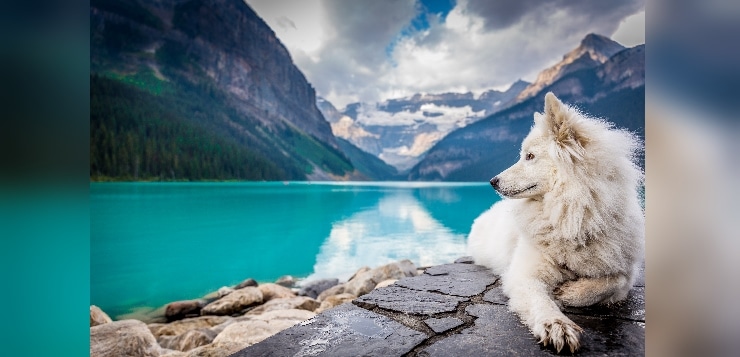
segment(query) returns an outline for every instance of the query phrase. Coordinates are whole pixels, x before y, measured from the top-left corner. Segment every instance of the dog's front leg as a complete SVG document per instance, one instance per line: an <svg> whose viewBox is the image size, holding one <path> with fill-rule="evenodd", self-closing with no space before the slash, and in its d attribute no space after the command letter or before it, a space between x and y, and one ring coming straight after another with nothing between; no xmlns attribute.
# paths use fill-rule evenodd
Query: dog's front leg
<svg viewBox="0 0 740 357"><path fill-rule="evenodd" d="M559 279L557 270L552 268L550 263L535 249L530 246L525 242L520 242L515 250L510 267L503 276L503 290L510 297L509 304L510 309L519 315L522 320L545 347L551 343L559 353L567 345L572 353L580 347L579 338L582 329L562 313L550 295L551 287L546 281Z"/></svg>

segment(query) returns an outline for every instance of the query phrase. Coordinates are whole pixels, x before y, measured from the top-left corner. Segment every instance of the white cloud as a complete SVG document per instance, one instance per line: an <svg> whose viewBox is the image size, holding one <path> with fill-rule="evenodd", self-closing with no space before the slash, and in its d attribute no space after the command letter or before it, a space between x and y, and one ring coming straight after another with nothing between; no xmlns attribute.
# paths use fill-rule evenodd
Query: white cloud
<svg viewBox="0 0 740 357"><path fill-rule="evenodd" d="M645 12L644 10L636 14L629 16L622 21L617 29L612 35L612 39L627 47L633 47L633 46L645 43Z"/></svg>
<svg viewBox="0 0 740 357"><path fill-rule="evenodd" d="M292 54L294 61L321 95L339 108L356 101L373 103L423 92L480 92L486 89L504 87L518 79L534 80L538 72L560 60L563 54L576 47L587 33L619 35L625 41L638 32L631 27L641 19L644 29L644 0L618 1L565 0L492 2L483 0L459 0L445 19L429 16L429 28L411 32L408 27L422 7L413 1L344 1L330 0L297 1L247 0L248 4L270 25ZM643 16L629 17L641 11Z"/></svg>
<svg viewBox="0 0 740 357"><path fill-rule="evenodd" d="M473 118L479 118L484 116L485 110L474 112L470 106L458 107L441 106L431 103L427 103L420 106L420 110L412 112L407 110L395 113L379 110L376 105L362 105L358 110L357 122L367 126L372 125L395 126L412 126L424 123L428 123L436 125L438 131L446 132L468 123Z"/></svg>

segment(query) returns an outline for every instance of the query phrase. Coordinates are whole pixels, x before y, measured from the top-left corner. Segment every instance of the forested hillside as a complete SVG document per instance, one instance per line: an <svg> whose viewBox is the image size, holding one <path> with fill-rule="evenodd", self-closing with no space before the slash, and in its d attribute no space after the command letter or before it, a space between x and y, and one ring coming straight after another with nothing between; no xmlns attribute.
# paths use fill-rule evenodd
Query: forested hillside
<svg viewBox="0 0 740 357"><path fill-rule="evenodd" d="M91 84L90 159L92 180L118 179L127 180L211 180L215 179L254 180L280 180L305 179L305 172L312 172L311 162L296 155L289 156L278 151L270 150L255 139L265 135L263 127L246 125L239 131L230 130L223 123L229 121L239 122L247 119L220 102L223 98L214 90L183 89L159 81L153 77L140 76L126 81L91 75ZM280 132L281 141L277 142L286 153L298 151L325 167L338 171L351 171L352 167L341 153L294 129L287 127Z"/></svg>

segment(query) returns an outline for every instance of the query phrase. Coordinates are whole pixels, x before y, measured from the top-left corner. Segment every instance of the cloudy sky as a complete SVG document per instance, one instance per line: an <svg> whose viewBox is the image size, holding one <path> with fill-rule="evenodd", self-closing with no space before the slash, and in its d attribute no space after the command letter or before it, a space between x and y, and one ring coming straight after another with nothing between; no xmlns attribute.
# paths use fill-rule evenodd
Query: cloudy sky
<svg viewBox="0 0 740 357"><path fill-rule="evenodd" d="M539 71L559 61L566 52L578 46L582 38L592 32L610 37L628 47L644 43L645 15L645 0L605 1L579 0L245 0L264 19L290 51L294 61L317 90L318 95L326 98L341 110L346 104L359 101L370 103L421 93L468 92L478 93L492 88L502 90L518 79L533 81Z"/></svg>

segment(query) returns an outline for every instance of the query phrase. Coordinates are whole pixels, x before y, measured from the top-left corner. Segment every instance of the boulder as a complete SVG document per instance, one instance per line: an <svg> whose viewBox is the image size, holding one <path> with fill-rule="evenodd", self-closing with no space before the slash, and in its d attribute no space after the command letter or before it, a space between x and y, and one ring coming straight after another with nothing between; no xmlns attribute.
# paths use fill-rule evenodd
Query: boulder
<svg viewBox="0 0 740 357"><path fill-rule="evenodd" d="M209 329L202 329L190 330L181 334L174 336L165 335L158 338L157 340L160 346L164 348L181 351L188 351L197 347L211 343L217 335L217 333Z"/></svg>
<svg viewBox="0 0 740 357"><path fill-rule="evenodd" d="M324 291L338 284L339 280L335 278L333 279L323 279L304 284L302 288L299 290L298 295L311 297L311 298L315 299Z"/></svg>
<svg viewBox="0 0 740 357"><path fill-rule="evenodd" d="M255 287L247 287L235 291L205 306L201 311L201 315L227 315L238 314L247 308L263 302L263 295L259 288Z"/></svg>
<svg viewBox="0 0 740 357"><path fill-rule="evenodd" d="M189 317L199 316L202 308L204 307L205 303L203 300L186 300L180 301L173 302L167 305L165 311L165 318L169 321L173 321L180 320L184 318Z"/></svg>
<svg viewBox="0 0 740 357"><path fill-rule="evenodd" d="M229 287L223 286L217 290L217 298L221 298L233 292L235 289Z"/></svg>
<svg viewBox="0 0 740 357"><path fill-rule="evenodd" d="M220 357L229 356L235 353L244 348L243 346L248 346L243 343L235 342L221 342L217 343L213 343L198 347L189 351L184 354L185 357Z"/></svg>
<svg viewBox="0 0 740 357"><path fill-rule="evenodd" d="M236 322L238 320L234 319L229 319L229 320L225 322L210 328L210 330L217 334L218 334L223 331L224 328L232 323Z"/></svg>
<svg viewBox="0 0 740 357"><path fill-rule="evenodd" d="M90 327L99 325L112 322L112 319L104 312L98 307L94 305L90 305Z"/></svg>
<svg viewBox="0 0 740 357"><path fill-rule="evenodd" d="M401 261L392 263L356 274L352 279L345 284L344 292L359 296L366 294L373 290L377 284L385 280L392 279L398 279L406 277L416 276L416 267L410 260L403 260Z"/></svg>
<svg viewBox="0 0 740 357"><path fill-rule="evenodd" d="M306 310L300 309L288 309L286 310L275 310L266 312L259 315L244 315L249 319L255 320L274 321L281 320L290 321L294 323L298 323L307 320L316 316L317 313ZM245 318L241 317L237 319Z"/></svg>
<svg viewBox="0 0 740 357"><path fill-rule="evenodd" d="M241 344L242 348L255 344L267 338L300 322L292 320L276 320L268 321L256 319L233 323L228 326L214 339L213 343L237 343Z"/></svg>
<svg viewBox="0 0 740 357"><path fill-rule="evenodd" d="M191 330L214 327L229 321L233 320L233 318L226 316L199 316L201 317L189 318L166 324L149 324L148 327L154 336L158 338L161 336L172 336L179 335Z"/></svg>
<svg viewBox="0 0 740 357"><path fill-rule="evenodd" d="M234 286L234 288L235 290L240 289L247 287L256 287L259 285L258 284L253 278L249 278Z"/></svg>
<svg viewBox="0 0 740 357"><path fill-rule="evenodd" d="M291 289L287 288L283 286L272 283L258 285L258 289L262 292L263 296L263 301L266 302L278 298L288 298L296 296Z"/></svg>
<svg viewBox="0 0 740 357"><path fill-rule="evenodd" d="M212 343L198 347L187 352L186 357L219 357L228 356L259 342L279 332L292 326L299 322L291 320L285 320L267 321L259 319L251 319L229 324L214 340Z"/></svg>
<svg viewBox="0 0 740 357"><path fill-rule="evenodd" d="M158 344L154 336L143 322L136 320L121 320L90 327L90 357L105 357L134 356L151 357L159 356L161 348Z"/></svg>
<svg viewBox="0 0 740 357"><path fill-rule="evenodd" d="M316 299L320 302L324 301L327 297L344 293L345 285L346 284L338 284L322 292Z"/></svg>
<svg viewBox="0 0 740 357"><path fill-rule="evenodd" d="M289 288L294 287L297 282L297 279L290 275L284 275L286 276L282 276L275 281L275 285L276 284Z"/></svg>
<svg viewBox="0 0 740 357"><path fill-rule="evenodd" d="M353 279L360 274L371 270L371 268L367 266L364 266L360 268L348 279L348 281Z"/></svg>
<svg viewBox="0 0 740 357"><path fill-rule="evenodd" d="M159 356L162 357L185 357L187 353L180 351L162 348Z"/></svg>
<svg viewBox="0 0 740 357"><path fill-rule="evenodd" d="M317 314L347 302L350 302L358 297L351 294L345 293L341 293L343 294L333 295L328 297L322 301L320 306L315 311Z"/></svg>
<svg viewBox="0 0 740 357"><path fill-rule="evenodd" d="M295 297L291 298L286 298L274 299L267 302L266 303L251 310L246 314L251 315L256 315L271 311L277 310L300 309L311 311L313 311L320 306L320 303L314 299L307 297Z"/></svg>

